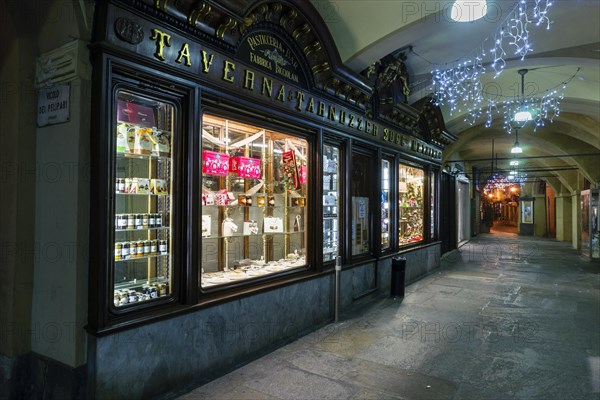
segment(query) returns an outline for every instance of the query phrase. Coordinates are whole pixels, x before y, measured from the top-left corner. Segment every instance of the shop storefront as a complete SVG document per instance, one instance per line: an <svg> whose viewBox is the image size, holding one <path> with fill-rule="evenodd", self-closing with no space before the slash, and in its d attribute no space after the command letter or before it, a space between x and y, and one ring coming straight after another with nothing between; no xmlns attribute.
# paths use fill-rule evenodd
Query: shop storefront
<svg viewBox="0 0 600 400"><path fill-rule="evenodd" d="M448 143L437 112L428 104L421 111L404 104L399 60L384 59L360 76L342 66L325 25L309 2L283 1L242 6L227 2L220 8L191 1L130 0L98 3L92 52L93 74L92 171L88 371L89 394L98 398L125 397L139 398L202 383L268 350L332 321L334 264L342 263L341 310L367 295L389 292L391 259L400 254L407 257L406 281L412 282L439 266L441 247L439 239L440 165L443 147Z"/></svg>

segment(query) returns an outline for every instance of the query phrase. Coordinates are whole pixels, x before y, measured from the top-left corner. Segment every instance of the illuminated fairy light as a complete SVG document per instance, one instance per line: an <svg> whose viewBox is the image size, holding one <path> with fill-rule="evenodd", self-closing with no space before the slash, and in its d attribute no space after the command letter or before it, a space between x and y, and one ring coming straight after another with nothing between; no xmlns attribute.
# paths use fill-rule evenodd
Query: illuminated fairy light
<svg viewBox="0 0 600 400"><path fill-rule="evenodd" d="M486 116L485 126L490 127L494 115L504 105L483 98L481 77L486 71L483 60L488 59L488 53L491 58L490 69L494 71L496 78L505 71L507 56L516 56L523 60L534 49L529 41L530 26L538 27L544 24L548 30L552 24L547 14L553 3L549 0L538 0L532 1L520 0L501 25L500 29L493 36L491 48L486 50L485 44L489 39L485 40L480 49L476 50L469 55L453 62L442 65L435 65L431 72L432 76L434 101L437 106L447 106L451 116L456 112L466 111L468 116L466 121L473 124L483 116ZM545 97L541 102L545 107L541 114L556 116L559 101ZM536 126L542 122L536 121Z"/></svg>

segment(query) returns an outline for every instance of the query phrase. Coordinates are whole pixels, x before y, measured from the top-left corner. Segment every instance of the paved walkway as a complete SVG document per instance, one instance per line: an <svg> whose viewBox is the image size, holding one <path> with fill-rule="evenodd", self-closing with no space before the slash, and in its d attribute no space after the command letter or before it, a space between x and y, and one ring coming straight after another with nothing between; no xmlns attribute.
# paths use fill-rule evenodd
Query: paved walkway
<svg viewBox="0 0 600 400"><path fill-rule="evenodd" d="M195 390L179 399L226 399L239 400L262 399L318 400L325 399L454 399L500 400L515 399L563 400L572 399L600 400L600 264L588 263L566 244L542 239L529 239L501 233L493 235L482 234L442 260L442 267L433 274L408 287L403 301L379 298L344 316L340 323L333 323L227 375Z"/></svg>

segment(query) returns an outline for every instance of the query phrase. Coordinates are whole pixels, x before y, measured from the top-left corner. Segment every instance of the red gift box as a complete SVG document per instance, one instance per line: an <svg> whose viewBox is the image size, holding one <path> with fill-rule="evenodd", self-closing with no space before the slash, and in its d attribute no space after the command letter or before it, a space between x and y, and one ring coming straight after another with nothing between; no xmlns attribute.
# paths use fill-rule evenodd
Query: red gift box
<svg viewBox="0 0 600 400"><path fill-rule="evenodd" d="M226 176L229 174L229 156L226 154L213 152L213 151L204 150L202 157L202 172L207 175Z"/></svg>
<svg viewBox="0 0 600 400"><path fill-rule="evenodd" d="M260 160L255 158L250 158L239 156L235 156L230 158L230 162L229 171L232 172L237 173L240 178L260 179L261 175L261 169Z"/></svg>
<svg viewBox="0 0 600 400"><path fill-rule="evenodd" d="M303 165L298 168L299 181L301 185L306 184L307 178L307 167Z"/></svg>

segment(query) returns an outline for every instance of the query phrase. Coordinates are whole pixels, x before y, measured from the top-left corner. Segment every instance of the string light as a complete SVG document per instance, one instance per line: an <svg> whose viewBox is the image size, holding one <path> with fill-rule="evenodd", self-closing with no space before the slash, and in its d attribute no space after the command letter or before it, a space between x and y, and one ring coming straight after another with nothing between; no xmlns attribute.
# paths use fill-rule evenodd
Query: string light
<svg viewBox="0 0 600 400"><path fill-rule="evenodd" d="M512 55L524 60L528 53L532 52L533 48L529 41L529 30L532 25L538 26L545 25L549 30L551 23L548 17L548 12L553 3L549 0L537 0L533 1L520 0L501 25L500 30L494 34L492 47L486 51L485 43L489 40L484 40L484 44L469 56L444 65L435 65L431 72L433 81L434 101L437 106L447 106L451 115L457 112L462 112L463 106L467 114L465 121L473 125L485 116L485 126L489 127L497 114L502 113L506 115L511 111L510 118L514 115L514 101L501 101L488 98L484 98L483 87L481 76L487 72L483 62L489 52L492 60L489 67L495 74L495 79L505 71L507 56ZM541 98L530 99L529 103L540 110L536 119L536 127L542 126L548 117L552 120L559 115L559 105L563 95L557 91L544 94ZM506 129L510 133L510 124Z"/></svg>

